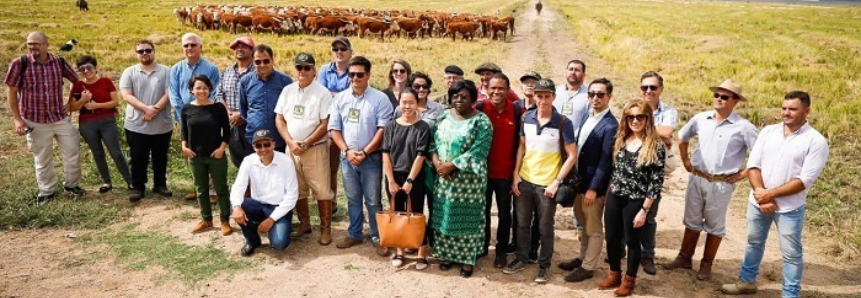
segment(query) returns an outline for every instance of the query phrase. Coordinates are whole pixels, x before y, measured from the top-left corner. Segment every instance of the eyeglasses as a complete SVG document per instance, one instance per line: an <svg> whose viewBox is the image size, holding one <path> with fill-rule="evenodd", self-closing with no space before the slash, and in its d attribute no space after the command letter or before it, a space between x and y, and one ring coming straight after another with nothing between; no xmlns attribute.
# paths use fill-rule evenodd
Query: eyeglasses
<svg viewBox="0 0 861 298"><path fill-rule="evenodd" d="M271 60L269 59L264 59L260 60L254 60L254 64L257 65L267 65L271 63Z"/></svg>
<svg viewBox="0 0 861 298"><path fill-rule="evenodd" d="M332 47L332 52L344 52L349 50L348 48L342 47Z"/></svg>
<svg viewBox="0 0 861 298"><path fill-rule="evenodd" d="M587 92L588 98L592 98L595 97L599 99L604 97L606 94L607 93L597 92Z"/></svg>
<svg viewBox="0 0 861 298"><path fill-rule="evenodd" d="M43 43L30 42L32 43L27 43L28 46L39 46Z"/></svg>
<svg viewBox="0 0 861 298"><path fill-rule="evenodd" d="M151 49L147 48L149 49L144 49L136 50L135 52L138 54L151 54L153 51L153 49Z"/></svg>
<svg viewBox="0 0 861 298"><path fill-rule="evenodd" d="M83 66L79 66L78 69L80 72L84 72L92 70L96 69L95 68L95 67L91 65L81 65Z"/></svg>
<svg viewBox="0 0 861 298"><path fill-rule="evenodd" d="M418 90L420 89L429 90L429 85L427 84L413 84L412 87L412 89Z"/></svg>
<svg viewBox="0 0 861 298"><path fill-rule="evenodd" d="M645 92L651 90L651 91L655 91L659 89L660 87L656 85L644 85L640 86L641 91Z"/></svg>
<svg viewBox="0 0 861 298"><path fill-rule="evenodd" d="M194 43L188 43L190 44L185 44L184 43L183 48L193 48L198 46L199 45Z"/></svg>
<svg viewBox="0 0 861 298"><path fill-rule="evenodd" d="M296 65L295 68L298 71L310 71L314 69L314 67L310 65Z"/></svg>
<svg viewBox="0 0 861 298"><path fill-rule="evenodd" d="M350 78L358 78L360 79L365 77L366 73L367 72L349 72L348 74Z"/></svg>
<svg viewBox="0 0 861 298"><path fill-rule="evenodd" d="M720 98L722 100L726 101L730 99L731 98L735 99L735 96L723 95L718 93L714 93L713 95L716 99Z"/></svg>
<svg viewBox="0 0 861 298"><path fill-rule="evenodd" d="M392 69L391 73L405 73L407 72L406 69Z"/></svg>
<svg viewBox="0 0 861 298"><path fill-rule="evenodd" d="M634 120L641 122L645 121L648 117L647 115L643 114L638 114L634 115L626 115L626 120L630 122Z"/></svg>
<svg viewBox="0 0 861 298"><path fill-rule="evenodd" d="M267 148L271 146L273 144L270 142L262 142L260 143L256 143L254 144L254 148L259 149Z"/></svg>

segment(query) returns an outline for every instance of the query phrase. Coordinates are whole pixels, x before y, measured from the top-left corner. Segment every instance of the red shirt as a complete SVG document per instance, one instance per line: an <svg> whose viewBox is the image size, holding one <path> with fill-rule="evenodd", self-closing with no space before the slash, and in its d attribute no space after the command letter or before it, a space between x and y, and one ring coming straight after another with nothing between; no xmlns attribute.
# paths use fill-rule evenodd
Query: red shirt
<svg viewBox="0 0 861 298"><path fill-rule="evenodd" d="M512 179L513 173L515 166L515 157L519 135L519 129L514 109L518 108L510 101L506 101L506 107L499 113L489 100L483 103L483 112L487 115L491 122L493 127L493 137L488 156L488 177L492 179Z"/></svg>
<svg viewBox="0 0 861 298"><path fill-rule="evenodd" d="M97 103L103 103L111 101L110 93L116 91L116 87L110 79L105 77L101 77L95 82L91 84L87 84L82 81L74 82L71 92L72 94L79 93L86 89L92 93L92 97L91 101ZM116 108L101 108L94 110L89 110L82 106L80 112L79 122L82 123L88 122L115 116L117 112Z"/></svg>
<svg viewBox="0 0 861 298"><path fill-rule="evenodd" d="M63 77L72 82L78 81L78 77L74 69L67 63L61 65L58 55L48 54L49 59L44 63L35 61L33 55L27 55L29 62L22 81L22 86L17 86L21 71L21 58L16 58L10 63L4 83L11 87L18 87L18 106L21 117L30 121L43 124L54 123L66 118L67 114L62 111L65 103L63 99Z"/></svg>

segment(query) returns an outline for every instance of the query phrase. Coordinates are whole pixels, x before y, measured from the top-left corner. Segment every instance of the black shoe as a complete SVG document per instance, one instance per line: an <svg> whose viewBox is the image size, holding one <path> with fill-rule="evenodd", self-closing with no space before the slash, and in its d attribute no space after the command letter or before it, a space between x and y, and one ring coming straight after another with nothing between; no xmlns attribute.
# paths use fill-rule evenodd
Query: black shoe
<svg viewBox="0 0 861 298"><path fill-rule="evenodd" d="M439 264L439 269L442 271L446 271L450 270L453 264L451 261L446 261Z"/></svg>
<svg viewBox="0 0 861 298"><path fill-rule="evenodd" d="M112 185L108 184L103 184L103 185L99 187L98 192L103 194L108 192L112 190Z"/></svg>
<svg viewBox="0 0 861 298"><path fill-rule="evenodd" d="M474 266L473 268L468 270L463 267L462 267L460 271L459 275L464 278L469 278L473 274Z"/></svg>
<svg viewBox="0 0 861 298"><path fill-rule="evenodd" d="M515 254L516 252L516 247L515 243L510 243L503 249L506 254Z"/></svg>
<svg viewBox="0 0 861 298"><path fill-rule="evenodd" d="M140 201L144 196L144 191L140 190L131 190L131 193L128 198L129 202L133 202L132 203Z"/></svg>
<svg viewBox="0 0 861 298"><path fill-rule="evenodd" d="M172 192L164 186L160 186L158 187L154 187L152 190L152 192L160 195L166 197L170 197L172 196Z"/></svg>
<svg viewBox="0 0 861 298"><path fill-rule="evenodd" d="M642 258L641 261L641 265L643 269L644 272L650 275L655 275L656 273L656 269L653 258Z"/></svg>
<svg viewBox="0 0 861 298"><path fill-rule="evenodd" d="M498 269L500 269L504 268L507 264L507 255L503 252L497 252L495 258L494 263L494 267Z"/></svg>
<svg viewBox="0 0 861 298"><path fill-rule="evenodd" d="M84 195L86 191L79 186L74 186L76 187L64 187L64 191L67 193L70 193L76 195Z"/></svg>
<svg viewBox="0 0 861 298"><path fill-rule="evenodd" d="M582 268L583 267L579 267L575 269L574 269L572 273L566 276L565 276L564 280L567 282L579 282L593 277L595 273L591 270L587 270Z"/></svg>
<svg viewBox="0 0 861 298"><path fill-rule="evenodd" d="M525 269L526 269L526 264L520 262L517 258L510 263L503 269L503 273L509 275L515 274Z"/></svg>
<svg viewBox="0 0 861 298"><path fill-rule="evenodd" d="M578 258L576 258L568 262L564 262L557 265L557 267L563 270L568 271L575 270L576 268L580 268L582 265L582 260Z"/></svg>
<svg viewBox="0 0 861 298"><path fill-rule="evenodd" d="M546 267L542 266L539 266L538 274L537 275L534 281L539 284L545 284L549 280L550 274L550 269Z"/></svg>
<svg viewBox="0 0 861 298"><path fill-rule="evenodd" d="M538 252L536 251L530 251L528 255L529 261L531 263L536 264L538 261Z"/></svg>
<svg viewBox="0 0 861 298"><path fill-rule="evenodd" d="M44 205L52 201L55 197L55 195L54 194L51 194L47 195L37 195L36 198L37 204L40 206Z"/></svg>
<svg viewBox="0 0 861 298"><path fill-rule="evenodd" d="M242 256L246 257L251 256L255 251L256 249L257 248L247 243L242 247L240 252Z"/></svg>

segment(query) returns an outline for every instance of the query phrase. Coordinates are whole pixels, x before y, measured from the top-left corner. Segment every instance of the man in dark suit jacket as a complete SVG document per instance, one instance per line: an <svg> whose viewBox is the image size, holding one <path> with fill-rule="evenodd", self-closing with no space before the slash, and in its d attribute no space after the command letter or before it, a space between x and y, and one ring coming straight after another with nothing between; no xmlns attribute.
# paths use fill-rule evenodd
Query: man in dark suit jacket
<svg viewBox="0 0 861 298"><path fill-rule="evenodd" d="M612 95L613 87L612 83L603 77L590 82L588 96L591 107L588 117L580 126L577 133L578 153L577 169L582 180L578 188L578 194L575 200L575 215L584 228L579 238L581 245L580 256L569 262L559 264L560 269L574 271L564 278L569 282L578 282L593 277L593 272L599 261L604 241L602 217L605 197L611 176L612 168L612 154L619 123L609 110L609 102Z"/></svg>

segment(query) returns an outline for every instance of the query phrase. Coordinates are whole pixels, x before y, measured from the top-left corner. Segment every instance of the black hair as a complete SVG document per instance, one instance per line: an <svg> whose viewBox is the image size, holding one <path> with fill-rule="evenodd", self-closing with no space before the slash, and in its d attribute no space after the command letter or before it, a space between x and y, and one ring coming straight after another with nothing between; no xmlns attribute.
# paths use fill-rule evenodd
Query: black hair
<svg viewBox="0 0 861 298"><path fill-rule="evenodd" d="M412 74L411 74L408 79L408 85L411 87L415 80L420 78L425 80L426 81L428 86L428 91L432 87L433 83L431 78L426 74L422 72L416 72Z"/></svg>
<svg viewBox="0 0 861 298"><path fill-rule="evenodd" d="M568 65L572 64L572 63L581 65L582 69L582 70L585 74L586 70L586 66L584 62L578 59L576 59L569 61L566 65L566 69Z"/></svg>
<svg viewBox="0 0 861 298"><path fill-rule="evenodd" d="M97 59L92 56L88 55L84 55L84 56L79 57L76 62L76 66L79 67L88 63L94 66L94 67L97 66Z"/></svg>
<svg viewBox="0 0 861 298"><path fill-rule="evenodd" d="M406 87L400 91L399 95L402 95L406 93L412 94L415 98L417 102L419 101L419 97L417 91L414 89L410 87ZM401 96L400 98L402 98Z"/></svg>
<svg viewBox="0 0 861 298"><path fill-rule="evenodd" d="M211 91L213 88L212 83L210 79L207 76L203 75L196 75L191 78L188 83L188 87L190 91L193 90L193 89L195 82L200 81L204 83Z"/></svg>
<svg viewBox="0 0 861 298"><path fill-rule="evenodd" d="M647 78L654 77L658 79L659 85L661 87L665 86L664 85L664 80L662 76L656 72L654 71L648 71L641 76L641 82L645 79Z"/></svg>
<svg viewBox="0 0 861 298"><path fill-rule="evenodd" d="M145 44L149 45L152 49L154 51L155 51L155 47L153 43L149 40L145 39L141 39L143 40L138 41L136 45L134 46L136 47L140 45Z"/></svg>
<svg viewBox="0 0 861 298"><path fill-rule="evenodd" d="M364 67L366 72L370 72L371 70L371 62L366 58L362 56L356 56L351 58L349 62L349 66L353 66L355 65L362 66Z"/></svg>
<svg viewBox="0 0 861 298"><path fill-rule="evenodd" d="M259 44L261 45L256 45L253 49L253 53L264 52L268 53L270 57L274 59L274 56L272 48L270 46L263 44Z"/></svg>
<svg viewBox="0 0 861 298"><path fill-rule="evenodd" d="M602 84L606 86L607 91L608 95L613 93L613 86L610 80L607 79L602 77L594 80L589 84L590 89L593 84Z"/></svg>
<svg viewBox="0 0 861 298"><path fill-rule="evenodd" d="M470 80L459 80L453 84L447 93L450 99L455 94L462 90L466 90L470 95L470 99L472 103L476 102L478 98L478 92L476 86L474 82Z"/></svg>
<svg viewBox="0 0 861 298"><path fill-rule="evenodd" d="M797 99L801 101L802 104L806 107L810 107L811 103L809 94L803 91L797 90L789 92L785 95L784 99L787 100Z"/></svg>
<svg viewBox="0 0 861 298"><path fill-rule="evenodd" d="M497 72L493 74L488 81L495 79L500 79L505 81L507 88L511 89L510 88L510 80L504 73L500 72Z"/></svg>

